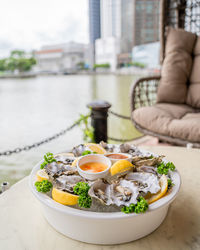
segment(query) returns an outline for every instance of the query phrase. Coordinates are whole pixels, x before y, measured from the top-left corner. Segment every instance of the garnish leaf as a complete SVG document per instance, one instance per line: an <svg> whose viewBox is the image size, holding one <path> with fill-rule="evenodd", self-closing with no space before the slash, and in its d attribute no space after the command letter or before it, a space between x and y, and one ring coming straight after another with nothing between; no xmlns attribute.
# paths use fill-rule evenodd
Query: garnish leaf
<svg viewBox="0 0 200 250"><path fill-rule="evenodd" d="M79 207L90 208L91 204L92 204L92 200L90 196L89 197L88 192L90 188L91 187L87 184L89 183L82 182L78 182L74 187L73 190L75 194L79 195L78 202Z"/></svg>
<svg viewBox="0 0 200 250"><path fill-rule="evenodd" d="M53 153L48 152L48 154L47 152L45 156L44 154L44 161L40 166L41 170L42 169L48 164L54 162L56 162L56 160L53 155Z"/></svg>
<svg viewBox="0 0 200 250"><path fill-rule="evenodd" d="M134 212L138 214L139 213L144 213L148 208L148 203L145 199L144 197L140 196L138 199L138 200L136 204L131 204L128 206L126 206L122 207L121 211L127 214L130 213L134 213Z"/></svg>
<svg viewBox="0 0 200 250"><path fill-rule="evenodd" d="M42 180L44 181L39 181L35 182L35 186L38 192L42 192L45 193L50 191L53 185L52 184L52 183L47 180Z"/></svg>

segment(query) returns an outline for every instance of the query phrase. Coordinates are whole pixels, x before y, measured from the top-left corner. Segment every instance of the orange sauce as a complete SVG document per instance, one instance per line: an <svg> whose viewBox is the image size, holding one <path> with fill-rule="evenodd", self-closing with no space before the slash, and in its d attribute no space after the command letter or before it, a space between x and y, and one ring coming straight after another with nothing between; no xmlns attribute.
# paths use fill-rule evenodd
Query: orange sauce
<svg viewBox="0 0 200 250"><path fill-rule="evenodd" d="M110 154L105 156L109 157L107 158L116 159L126 159L129 157L121 154Z"/></svg>
<svg viewBox="0 0 200 250"><path fill-rule="evenodd" d="M107 169L107 165L104 164L99 162L90 162L86 163L80 166L80 168L84 171L92 173L96 173L101 172Z"/></svg>

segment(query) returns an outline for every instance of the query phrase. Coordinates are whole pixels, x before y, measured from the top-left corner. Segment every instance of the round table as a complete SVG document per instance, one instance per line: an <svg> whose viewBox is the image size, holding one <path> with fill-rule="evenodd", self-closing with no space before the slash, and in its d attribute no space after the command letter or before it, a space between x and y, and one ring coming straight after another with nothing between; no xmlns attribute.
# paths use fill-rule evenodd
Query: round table
<svg viewBox="0 0 200 250"><path fill-rule="evenodd" d="M62 250L85 249L89 250L100 249L115 249L132 250L137 249L168 250L179 249L183 250L190 249L200 249L200 149L189 149L178 147L168 147L160 146L158 147L142 147L148 150L160 154L164 154L171 161L175 164L181 175L182 179L182 184L180 192L178 196L172 204L166 218L160 227L155 231L146 237L130 243L120 245L104 246L88 244L76 241L64 236L53 229L44 218L39 203L30 191L28 185L28 176L14 185L7 191L0 195L0 250L55 250L53 249Z"/></svg>

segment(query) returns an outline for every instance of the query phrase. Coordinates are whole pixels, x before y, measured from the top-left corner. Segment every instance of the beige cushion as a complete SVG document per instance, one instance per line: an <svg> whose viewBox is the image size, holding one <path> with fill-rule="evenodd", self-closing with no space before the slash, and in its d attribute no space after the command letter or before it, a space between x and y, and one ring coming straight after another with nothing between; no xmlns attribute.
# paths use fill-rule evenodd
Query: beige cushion
<svg viewBox="0 0 200 250"><path fill-rule="evenodd" d="M193 61L192 70L190 77L190 84L188 89L187 100L186 102L193 107L198 108L200 108L200 37L198 37L193 51L194 57Z"/></svg>
<svg viewBox="0 0 200 250"><path fill-rule="evenodd" d="M176 103L185 103L187 94L187 82L189 78L191 72L192 62L192 53L196 39L196 35L192 33L184 31L183 29L178 29L168 28L165 55L166 55L163 64L161 72L161 81L158 89L157 102Z"/></svg>
<svg viewBox="0 0 200 250"><path fill-rule="evenodd" d="M200 142L200 113L188 113L180 119L174 119L169 125L170 136L193 142Z"/></svg>
<svg viewBox="0 0 200 250"><path fill-rule="evenodd" d="M160 103L150 107L144 107L137 109L133 112L133 118L138 125L151 131L164 135L171 136L176 138L180 138L184 140L188 140L192 142L200 142L200 113L193 113L194 109L186 105L182 104L174 104Z"/></svg>

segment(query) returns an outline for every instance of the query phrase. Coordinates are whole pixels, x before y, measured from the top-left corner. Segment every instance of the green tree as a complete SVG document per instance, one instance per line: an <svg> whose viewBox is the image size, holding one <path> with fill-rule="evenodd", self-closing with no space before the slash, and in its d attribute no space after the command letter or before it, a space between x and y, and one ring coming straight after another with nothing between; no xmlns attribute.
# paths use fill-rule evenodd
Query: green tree
<svg viewBox="0 0 200 250"><path fill-rule="evenodd" d="M13 50L12 52L11 50L10 57L21 58L25 57L26 55L25 51L21 50Z"/></svg>
<svg viewBox="0 0 200 250"><path fill-rule="evenodd" d="M5 71L6 69L6 60L4 59L0 59L0 71Z"/></svg>
<svg viewBox="0 0 200 250"><path fill-rule="evenodd" d="M18 72L23 72L31 70L32 66L36 64L36 60L35 59L31 54L27 54L25 51L21 50L13 50L12 52L11 50L10 56L7 58L0 60L0 71L9 71L13 72L16 70L20 71Z"/></svg>

